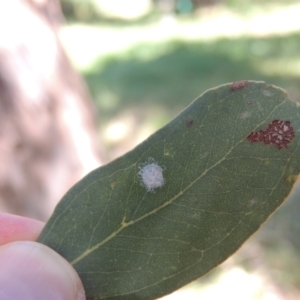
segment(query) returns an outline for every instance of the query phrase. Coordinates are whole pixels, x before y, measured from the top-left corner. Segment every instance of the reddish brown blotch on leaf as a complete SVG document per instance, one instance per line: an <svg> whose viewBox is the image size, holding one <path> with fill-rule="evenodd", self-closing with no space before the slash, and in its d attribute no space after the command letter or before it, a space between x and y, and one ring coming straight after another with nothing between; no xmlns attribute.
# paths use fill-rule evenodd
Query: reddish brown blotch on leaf
<svg viewBox="0 0 300 300"><path fill-rule="evenodd" d="M232 83L230 87L230 88L232 91L243 88L248 85L248 81L246 80L242 81L240 81Z"/></svg>
<svg viewBox="0 0 300 300"><path fill-rule="evenodd" d="M262 142L266 144L267 145L273 144L273 145L277 146L278 149L286 148L291 141L292 141L295 136L295 133L292 126L290 121L274 120L268 125L268 126L266 130L260 130L257 132L251 132L247 137L248 141L252 143L258 142Z"/></svg>

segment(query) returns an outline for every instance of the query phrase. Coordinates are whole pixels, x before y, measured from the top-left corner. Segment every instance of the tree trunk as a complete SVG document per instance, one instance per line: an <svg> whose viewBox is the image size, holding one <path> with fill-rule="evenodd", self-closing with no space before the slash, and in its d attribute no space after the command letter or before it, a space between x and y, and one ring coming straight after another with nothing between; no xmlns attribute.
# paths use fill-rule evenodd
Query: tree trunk
<svg viewBox="0 0 300 300"><path fill-rule="evenodd" d="M43 220L47 220L56 204L67 190L86 173L100 164L100 156L95 123L95 116L90 97L82 80L70 64L55 33L63 19L58 2L54 0L10 0L0 2L0 155L1 159L0 172L0 210Z"/></svg>

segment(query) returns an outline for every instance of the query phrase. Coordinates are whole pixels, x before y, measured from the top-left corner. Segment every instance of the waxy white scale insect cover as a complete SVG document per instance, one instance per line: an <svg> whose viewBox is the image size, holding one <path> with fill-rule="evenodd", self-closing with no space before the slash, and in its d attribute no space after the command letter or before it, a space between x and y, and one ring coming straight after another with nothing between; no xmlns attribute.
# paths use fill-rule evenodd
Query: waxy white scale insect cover
<svg viewBox="0 0 300 300"><path fill-rule="evenodd" d="M150 157L147 162L139 165L140 172L139 170L138 175L139 179L140 178L142 185L146 188L147 192L151 192L154 193L156 188L160 188L165 185L165 180L163 176L163 172L165 169L164 165L163 167L162 167L157 164L154 159Z"/></svg>

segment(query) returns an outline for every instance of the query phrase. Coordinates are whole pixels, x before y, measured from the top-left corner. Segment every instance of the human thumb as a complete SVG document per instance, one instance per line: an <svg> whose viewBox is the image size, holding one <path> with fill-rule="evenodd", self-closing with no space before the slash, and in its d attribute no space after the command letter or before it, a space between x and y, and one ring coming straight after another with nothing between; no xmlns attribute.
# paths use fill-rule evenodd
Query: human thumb
<svg viewBox="0 0 300 300"><path fill-rule="evenodd" d="M7 244L0 247L0 299L5 300L85 300L85 295L84 290L81 282L76 272L70 264L66 260L53 250L46 246L35 242L25 241L20 241Z"/></svg>

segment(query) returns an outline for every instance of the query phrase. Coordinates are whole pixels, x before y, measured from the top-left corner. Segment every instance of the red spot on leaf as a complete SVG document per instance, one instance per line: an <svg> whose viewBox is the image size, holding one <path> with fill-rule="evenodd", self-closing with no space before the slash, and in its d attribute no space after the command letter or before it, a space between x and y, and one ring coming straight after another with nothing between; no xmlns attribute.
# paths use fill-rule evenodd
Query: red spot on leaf
<svg viewBox="0 0 300 300"><path fill-rule="evenodd" d="M250 105L252 104L252 101L247 101L247 104Z"/></svg>
<svg viewBox="0 0 300 300"><path fill-rule="evenodd" d="M243 88L248 85L248 81L246 80L242 81L240 81L232 83L231 87L230 88L232 91Z"/></svg>
<svg viewBox="0 0 300 300"><path fill-rule="evenodd" d="M295 136L295 133L292 126L290 121L273 120L268 126L266 130L260 130L257 132L251 132L247 137L248 141L252 143L258 142L262 142L268 145L272 144L277 146L278 149L286 148L291 141L292 141Z"/></svg>

